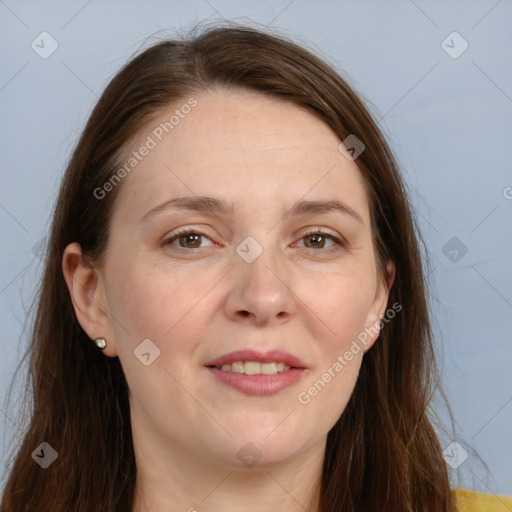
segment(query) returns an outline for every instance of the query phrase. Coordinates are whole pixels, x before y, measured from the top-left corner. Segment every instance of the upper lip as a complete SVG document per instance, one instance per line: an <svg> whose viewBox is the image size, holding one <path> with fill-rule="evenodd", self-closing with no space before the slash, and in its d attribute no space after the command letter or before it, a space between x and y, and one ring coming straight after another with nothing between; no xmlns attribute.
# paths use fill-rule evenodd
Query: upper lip
<svg viewBox="0 0 512 512"><path fill-rule="evenodd" d="M297 357L283 350L277 349L269 350L265 352L261 352L251 349L245 349L231 352L220 357L205 363L205 366L220 366L224 364L230 364L239 361L251 361L264 363L273 362L282 362L291 367L300 368L305 368L304 363Z"/></svg>

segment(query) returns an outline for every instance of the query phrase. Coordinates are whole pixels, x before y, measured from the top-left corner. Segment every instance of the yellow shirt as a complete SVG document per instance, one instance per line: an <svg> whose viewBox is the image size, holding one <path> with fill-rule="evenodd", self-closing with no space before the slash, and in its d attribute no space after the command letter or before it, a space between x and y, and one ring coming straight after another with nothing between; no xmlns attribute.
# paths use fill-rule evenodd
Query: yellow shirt
<svg viewBox="0 0 512 512"><path fill-rule="evenodd" d="M512 512L512 498L502 496L478 493L476 492L460 488L452 491L456 499L457 507L457 512Z"/></svg>

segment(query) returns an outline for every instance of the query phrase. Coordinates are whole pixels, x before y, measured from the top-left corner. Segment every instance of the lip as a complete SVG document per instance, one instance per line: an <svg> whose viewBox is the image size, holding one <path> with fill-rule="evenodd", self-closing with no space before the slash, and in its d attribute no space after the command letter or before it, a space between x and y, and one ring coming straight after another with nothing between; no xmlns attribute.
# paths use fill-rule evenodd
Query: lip
<svg viewBox="0 0 512 512"><path fill-rule="evenodd" d="M243 394L251 396L267 396L276 394L286 388L298 383L301 379L303 374L306 370L303 368L291 368L280 373L269 375L250 375L229 371L224 371L214 367L206 367L219 382L232 388Z"/></svg>
<svg viewBox="0 0 512 512"><path fill-rule="evenodd" d="M270 350L263 353L252 349L245 349L231 352L208 362L203 365L207 367L216 366L220 366L224 364L231 364L238 361L251 361L263 363L274 362L282 362L294 369L306 369L305 364L297 357L285 351L278 349Z"/></svg>

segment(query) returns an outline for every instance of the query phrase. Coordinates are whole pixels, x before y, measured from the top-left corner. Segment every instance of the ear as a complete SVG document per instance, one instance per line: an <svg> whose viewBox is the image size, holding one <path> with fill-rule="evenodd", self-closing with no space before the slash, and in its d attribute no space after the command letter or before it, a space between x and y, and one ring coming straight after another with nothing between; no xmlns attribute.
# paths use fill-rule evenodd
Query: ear
<svg viewBox="0 0 512 512"><path fill-rule="evenodd" d="M106 306L104 284L104 280L101 272L90 265L82 254L80 245L76 242L67 246L63 254L62 263L62 269L77 319L83 329L92 340L101 337L106 338L107 346L102 351L106 356L114 357L118 355L111 326L111 320Z"/></svg>
<svg viewBox="0 0 512 512"><path fill-rule="evenodd" d="M385 315L390 291L395 279L396 270L394 262L390 260L388 262L383 276L379 276L375 296L366 321L365 327L367 335L366 341L364 343L365 347L364 352L367 352L376 341L380 333L381 320Z"/></svg>

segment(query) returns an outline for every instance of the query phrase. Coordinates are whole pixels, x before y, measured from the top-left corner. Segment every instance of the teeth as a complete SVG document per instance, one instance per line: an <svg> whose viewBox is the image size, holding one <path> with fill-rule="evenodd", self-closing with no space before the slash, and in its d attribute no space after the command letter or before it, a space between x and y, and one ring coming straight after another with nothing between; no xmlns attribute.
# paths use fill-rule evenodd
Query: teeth
<svg viewBox="0 0 512 512"><path fill-rule="evenodd" d="M247 362L246 361L244 370L245 374L252 375L261 374L261 363L257 362Z"/></svg>
<svg viewBox="0 0 512 512"><path fill-rule="evenodd" d="M244 373L244 364L241 362L235 362L231 365L231 370L234 372L240 373Z"/></svg>
<svg viewBox="0 0 512 512"><path fill-rule="evenodd" d="M275 362L271 362L269 363L261 363L260 368L260 373L263 374L268 375L277 373L277 363Z"/></svg>
<svg viewBox="0 0 512 512"><path fill-rule="evenodd" d="M240 361L230 364L224 364L218 368L224 371L230 371L238 373L244 373L248 375L273 375L290 369L291 367L282 362L275 362L263 363L251 361L244 362Z"/></svg>

